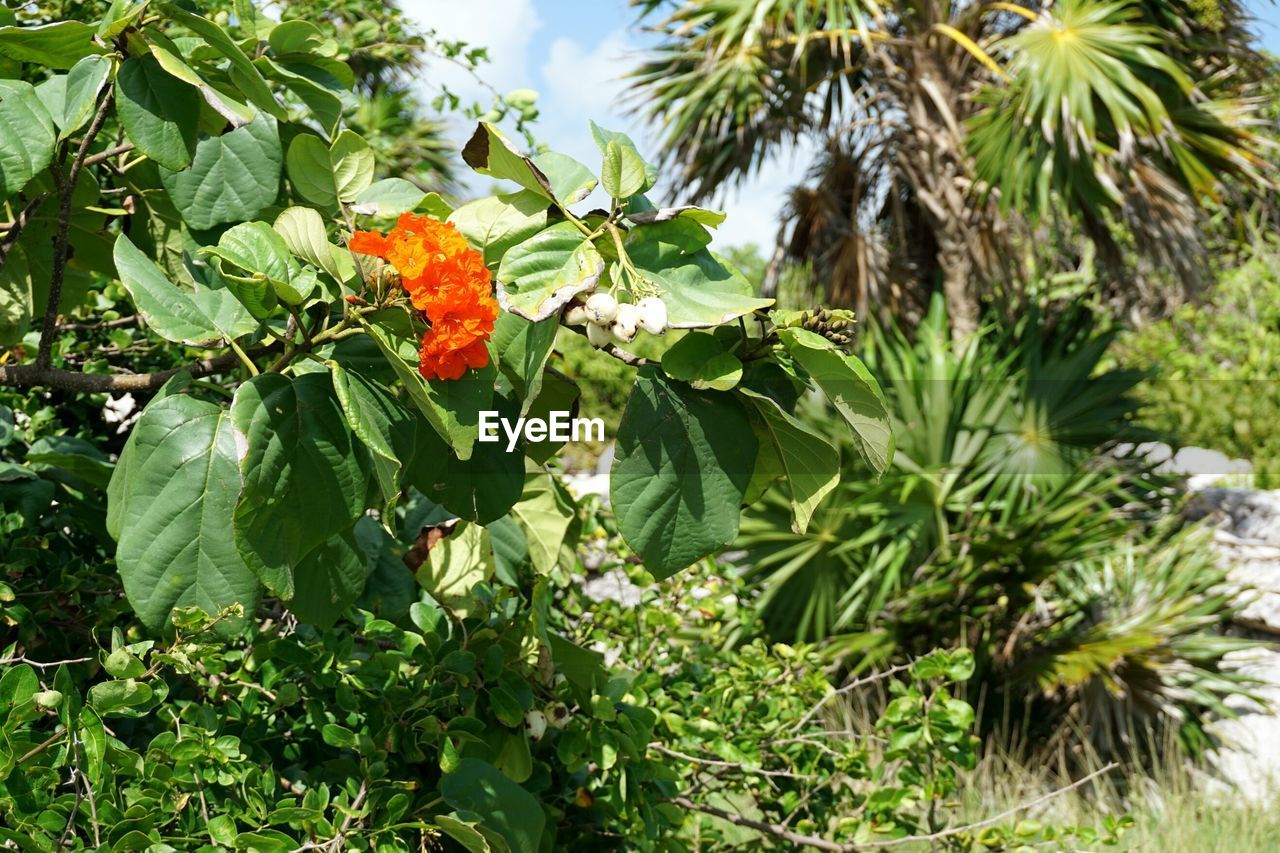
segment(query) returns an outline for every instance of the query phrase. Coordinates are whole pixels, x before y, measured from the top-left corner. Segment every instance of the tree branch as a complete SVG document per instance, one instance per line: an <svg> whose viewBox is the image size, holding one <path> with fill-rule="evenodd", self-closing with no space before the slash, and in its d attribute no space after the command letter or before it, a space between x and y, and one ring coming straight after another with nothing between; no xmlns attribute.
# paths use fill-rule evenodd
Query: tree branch
<svg viewBox="0 0 1280 853"><path fill-rule="evenodd" d="M131 143L126 143L108 149L97 154L87 157L84 161L84 166L94 166L102 163L114 157L134 150L135 146Z"/></svg>
<svg viewBox="0 0 1280 853"><path fill-rule="evenodd" d="M60 204L56 235L54 239L52 265L48 296L36 362L38 367L50 368L53 339L55 335L67 260L69 252L69 236L72 213L72 199L79 175L85 164L88 150L104 123L113 103L113 94L109 89L82 140L65 182L60 175L61 164L55 164L53 168L55 178L59 183L58 191Z"/></svg>
<svg viewBox="0 0 1280 853"><path fill-rule="evenodd" d="M771 836L794 844L837 853L851 853L857 850L857 846L831 841L818 837L805 835L791 831L781 826L747 818L710 805L697 803L685 797L677 796L669 801L674 804L690 810L701 812L727 821L736 825L753 829Z"/></svg>
<svg viewBox="0 0 1280 853"><path fill-rule="evenodd" d="M33 365L0 366L0 385L19 387L44 386L65 391L93 393L111 393L152 391L158 389L173 376L185 372L196 378L223 372L238 365L240 360L235 353L227 353L176 368L148 374L87 374L75 371Z"/></svg>

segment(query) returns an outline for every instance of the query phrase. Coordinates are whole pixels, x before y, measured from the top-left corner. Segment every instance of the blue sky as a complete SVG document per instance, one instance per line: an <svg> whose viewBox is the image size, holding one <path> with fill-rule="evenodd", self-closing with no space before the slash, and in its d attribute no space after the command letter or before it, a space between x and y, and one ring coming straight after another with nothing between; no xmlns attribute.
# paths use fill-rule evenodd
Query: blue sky
<svg viewBox="0 0 1280 853"><path fill-rule="evenodd" d="M420 24L437 30L441 36L489 46L492 62L483 68L484 77L502 92L527 86L538 91L541 115L535 128L538 139L596 169L600 158L589 136L587 120L630 133L644 150L656 150L653 133L621 103L626 86L619 78L633 67L650 39L635 26L636 13L624 0L401 0L404 10ZM763 247L773 245L777 217L786 189L802 177L811 153L807 146L783 153L736 192L731 192L722 204L730 216L715 238L721 246L753 242ZM1264 46L1280 55L1280 8L1269 0L1245 0L1257 20ZM487 99L482 90L456 68L432 68L436 78L462 94ZM460 125L459 136L468 130Z"/></svg>

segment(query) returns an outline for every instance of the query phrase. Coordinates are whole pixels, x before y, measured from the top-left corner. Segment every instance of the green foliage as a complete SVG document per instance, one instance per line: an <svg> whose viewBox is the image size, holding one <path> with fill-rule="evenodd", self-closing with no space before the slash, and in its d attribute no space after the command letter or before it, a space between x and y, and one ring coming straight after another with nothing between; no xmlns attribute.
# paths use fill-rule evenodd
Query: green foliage
<svg viewBox="0 0 1280 853"><path fill-rule="evenodd" d="M849 666L864 667L874 660L901 661L956 639L974 650L989 712L982 726L1038 735L1075 716L1077 736L1091 738L1102 755L1139 749L1135 719L1180 730L1190 748L1205 745L1201 716L1243 685L1222 671L1221 657L1239 643L1213 636L1235 607L1215 589L1224 579L1199 539L1155 526L1147 515L1154 495L1170 495L1166 485L1134 463L1096 454L1118 441L1138 439L1132 390L1141 374L1123 371L1097 372L1111 337L1096 335L1087 317L1063 316L1052 329L1033 316L1023 329L980 337L957 354L938 304L912 343L896 331L874 335L863 353L888 398L898 444L893 464L879 482L847 474L815 512L807 533L796 533L785 502L772 494L744 520L739 544L748 550L746 576L759 586L762 615L770 635L782 639L829 640L828 653ZM1007 708L1035 709L1008 721Z"/></svg>
<svg viewBox="0 0 1280 853"><path fill-rule="evenodd" d="M1203 304L1184 306L1172 317L1121 337L1118 357L1152 372L1152 376L1138 388L1147 421L1181 445L1211 448L1252 462L1257 488L1271 488L1280 482L1280 431L1273 426L1280 422L1280 400L1275 392L1275 377L1280 374L1280 255L1274 244L1257 237L1253 255L1237 268L1223 273Z"/></svg>

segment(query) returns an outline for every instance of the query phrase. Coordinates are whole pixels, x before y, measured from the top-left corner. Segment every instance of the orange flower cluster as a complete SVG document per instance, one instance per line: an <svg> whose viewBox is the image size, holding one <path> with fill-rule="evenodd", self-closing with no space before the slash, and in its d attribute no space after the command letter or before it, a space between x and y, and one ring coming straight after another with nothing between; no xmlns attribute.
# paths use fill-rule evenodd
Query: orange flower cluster
<svg viewBox="0 0 1280 853"><path fill-rule="evenodd" d="M489 359L486 342L493 330L499 309L491 293L490 274L480 253L470 248L466 240L453 225L407 212L400 217L394 229L386 237L377 231L355 232L348 244L352 251L384 258L397 270L415 308L423 313L431 325L421 342L419 370L425 378L458 379L470 368L485 367Z"/></svg>

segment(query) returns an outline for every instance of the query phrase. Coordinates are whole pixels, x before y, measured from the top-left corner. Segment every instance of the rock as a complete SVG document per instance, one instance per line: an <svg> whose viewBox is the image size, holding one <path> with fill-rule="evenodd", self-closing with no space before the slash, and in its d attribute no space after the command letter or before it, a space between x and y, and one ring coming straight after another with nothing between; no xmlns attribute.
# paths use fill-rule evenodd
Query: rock
<svg viewBox="0 0 1280 853"><path fill-rule="evenodd" d="M1226 704L1238 716L1216 720L1209 727L1223 743L1223 747L1213 752L1209 758L1221 780L1231 786L1231 792L1223 791L1216 785L1210 785L1211 792L1216 788L1226 796L1237 795L1259 804L1274 804L1275 791L1280 791L1280 718L1275 711L1280 705L1280 653L1263 648L1231 653L1227 656L1237 671L1258 680L1259 684L1251 688L1263 704L1239 695L1227 699Z"/></svg>

